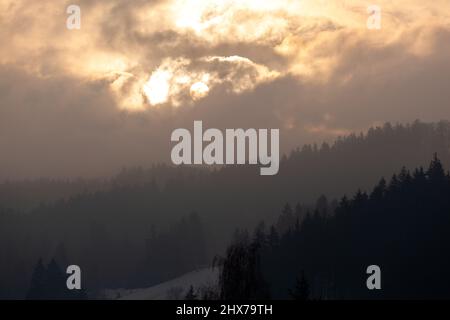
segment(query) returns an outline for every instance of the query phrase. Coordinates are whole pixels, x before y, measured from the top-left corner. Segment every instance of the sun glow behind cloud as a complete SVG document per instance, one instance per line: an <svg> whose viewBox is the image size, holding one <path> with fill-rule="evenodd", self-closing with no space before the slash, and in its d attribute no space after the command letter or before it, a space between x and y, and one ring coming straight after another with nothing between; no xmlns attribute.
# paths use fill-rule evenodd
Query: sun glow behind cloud
<svg viewBox="0 0 450 320"><path fill-rule="evenodd" d="M258 85L289 75L297 77L303 81L326 82L338 67L346 48L364 41L366 46L379 47L409 41L407 50L418 56L430 54L432 36L423 36L425 29L418 33L417 39L405 37L405 33L425 25L432 32L434 26L449 26L449 1L437 0L425 8L419 0L379 0L378 3L383 10L383 28L379 33L366 30L367 2L360 0L278 0L270 1L248 0L175 0L152 2L134 6L118 0L106 3L102 2L83 8L83 26L81 31L69 32L55 25L66 17L56 10L53 3L41 2L36 6L23 1L2 1L0 35L11 40L10 44L0 49L0 63L15 64L33 73L48 76L61 72L90 81L107 80L120 108L128 110L140 110L167 105L178 107L191 105L211 94L216 87L227 86L229 94L239 94L252 90ZM19 21L33 21L32 28L17 28L13 23ZM345 75L342 80L350 79L352 75ZM122 5L122 11L116 9Z"/></svg>
<svg viewBox="0 0 450 320"><path fill-rule="evenodd" d="M191 86L190 91L191 97L195 100L201 99L207 95L209 91L209 87L203 82L200 81L195 83Z"/></svg>
<svg viewBox="0 0 450 320"><path fill-rule="evenodd" d="M0 147L4 155L0 176L35 176L61 174L81 175L98 174L106 169L165 160L167 142L168 128L188 126L200 116L209 125L219 127L277 127L284 131L285 151L302 144L334 138L339 135L366 129L372 124L387 121L407 122L419 118L425 121L448 119L450 95L445 86L449 83L450 29L450 2L446 0L376 0L382 11L382 29L375 31L366 29L368 1L357 0L178 1L174 0L137 1L121 0L97 1L80 1L82 16L82 30L67 30L65 9L72 1L39 0L0 0L0 132ZM78 154L89 154L82 166Z"/></svg>
<svg viewBox="0 0 450 320"><path fill-rule="evenodd" d="M177 84L167 86L167 79L160 79L160 84L152 83L152 87L162 87L160 99L150 98L149 92L155 95L155 90L144 90L150 104L155 106L171 99L173 105L178 106L186 102L179 100L180 90L189 90L193 102L208 95L211 88L225 82L223 76L232 84L232 92L239 93L252 89L258 84L290 73L314 81L326 81L328 76L338 63L339 53L333 54L328 50L323 54L317 51L328 41L334 42L339 30L353 30L361 35L368 33L366 26L367 13L365 1L332 1L310 0L295 1L287 0L270 1L244 0L174 0L168 4L168 17L173 29L214 46L224 43L247 43L272 46L275 53L285 57L291 61L290 65L278 70L271 70L268 66L255 64L247 58L237 56L196 59L203 62L203 72L185 70L186 74L177 77ZM392 14L395 10L391 3L384 5L388 15L383 24L386 32L370 36L374 44L393 41L400 33L388 31L396 29L399 17L392 18ZM238 79L230 79L237 68L244 63L253 68L247 68L241 77L254 73L259 75L250 79L255 82L250 84ZM227 72L217 76L209 70L210 66L204 66L209 63L234 63L234 68L229 68ZM208 83L203 83L198 79L201 73L212 73ZM179 82L180 77L189 78L189 87L185 88ZM179 65L165 67L180 70Z"/></svg>
<svg viewBox="0 0 450 320"><path fill-rule="evenodd" d="M184 58L172 59L168 58L164 60L158 68L152 72L149 80L145 83L143 91L150 105L156 107L168 103L174 107L178 107L182 105L187 105L206 97L214 87L225 85L229 93L238 94L251 90L256 86L262 83L270 81L280 76L279 72L270 69L262 65L257 64L247 58L236 56L223 57L221 56L207 56L194 60Z"/></svg>
<svg viewBox="0 0 450 320"><path fill-rule="evenodd" d="M173 75L170 72L162 70L156 70L151 76L148 82L144 86L144 91L149 100L152 105L156 105L161 104L167 102L169 96L170 86L169 82Z"/></svg>
<svg viewBox="0 0 450 320"><path fill-rule="evenodd" d="M234 36L249 38L267 32L269 28L279 27L280 25L286 25L287 21L276 15L283 15L288 12L295 12L300 13L304 8L305 1L287 1L283 0L273 1L245 0L174 0L172 6L173 18L177 27L182 28L190 28L200 35L203 31L214 30L215 34L204 33L202 36L213 38L219 36L225 36L232 28ZM257 18L262 23L256 24L253 18ZM240 20L241 25L233 25L237 20ZM253 32L247 32L247 28L251 28Z"/></svg>

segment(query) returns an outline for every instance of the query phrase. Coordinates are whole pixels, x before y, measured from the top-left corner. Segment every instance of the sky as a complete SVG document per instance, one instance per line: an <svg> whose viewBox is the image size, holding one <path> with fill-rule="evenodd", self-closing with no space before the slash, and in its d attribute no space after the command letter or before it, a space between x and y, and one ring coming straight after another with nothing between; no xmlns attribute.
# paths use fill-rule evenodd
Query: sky
<svg viewBox="0 0 450 320"><path fill-rule="evenodd" d="M260 1L256 0L166 0L52 1L0 0L0 180L46 177L95 177L112 175L125 166L149 166L156 162L170 162L170 133L177 128L192 129L194 120L202 120L205 128L280 128L281 151L286 152L305 143L331 141L342 135L362 131L385 122L435 121L450 118L450 1L390 0L295 0ZM69 30L66 25L69 5L77 5L81 10L81 29ZM368 29L369 5L377 5L381 10L381 29Z"/></svg>

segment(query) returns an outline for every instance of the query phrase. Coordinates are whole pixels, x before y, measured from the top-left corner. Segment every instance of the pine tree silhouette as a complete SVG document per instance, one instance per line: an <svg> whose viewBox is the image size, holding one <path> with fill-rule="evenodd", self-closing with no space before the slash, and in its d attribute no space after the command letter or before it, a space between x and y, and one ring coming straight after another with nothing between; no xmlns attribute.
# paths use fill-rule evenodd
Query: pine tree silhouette
<svg viewBox="0 0 450 320"><path fill-rule="evenodd" d="M270 296L266 281L264 280L261 269L260 252L260 244L255 242L249 242L248 236L244 236L238 241L228 247L225 258L218 259L221 266L221 271L219 276L220 298L224 300L243 300L266 299Z"/></svg>
<svg viewBox="0 0 450 320"><path fill-rule="evenodd" d="M437 153L435 153L432 161L427 172L427 175L432 182L443 182L445 178L445 172L442 165L441 161L437 158Z"/></svg>
<svg viewBox="0 0 450 320"><path fill-rule="evenodd" d="M66 285L66 276L60 268L55 259L52 259L48 265L44 266L42 259L39 259L34 269L31 280L29 290L26 296L27 299L36 300L40 300L44 299L49 300L56 300L71 299L80 300L87 299L86 289L81 289L69 290Z"/></svg>
<svg viewBox="0 0 450 320"><path fill-rule="evenodd" d="M279 243L280 240L279 235L275 227L273 226L271 226L269 235L268 236L268 240L269 244L273 247L276 247Z"/></svg>
<svg viewBox="0 0 450 320"><path fill-rule="evenodd" d="M28 299L33 300L46 299L46 269L42 262L42 259L39 259L33 271L29 290L26 297Z"/></svg>
<svg viewBox="0 0 450 320"><path fill-rule="evenodd" d="M47 275L46 279L48 288L49 298L54 299L63 299L68 298L69 291L66 286L66 280L62 272L55 259L52 259L49 264L47 268Z"/></svg>
<svg viewBox="0 0 450 320"><path fill-rule="evenodd" d="M304 273L303 271L300 280L297 277L296 284L294 290L289 290L289 292L291 296L294 300L305 301L309 300L310 296L310 290L309 285L305 277Z"/></svg>
<svg viewBox="0 0 450 320"><path fill-rule="evenodd" d="M191 285L185 297L185 300L197 300L197 295L195 294L194 287Z"/></svg>

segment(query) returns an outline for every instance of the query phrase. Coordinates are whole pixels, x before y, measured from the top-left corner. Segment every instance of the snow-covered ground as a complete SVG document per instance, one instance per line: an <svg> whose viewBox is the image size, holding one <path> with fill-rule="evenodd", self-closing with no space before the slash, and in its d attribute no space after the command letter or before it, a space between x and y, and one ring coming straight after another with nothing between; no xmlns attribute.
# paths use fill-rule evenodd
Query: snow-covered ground
<svg viewBox="0 0 450 320"><path fill-rule="evenodd" d="M136 289L108 289L103 292L101 298L106 299L138 300L168 300L183 299L185 296L191 285L197 290L204 287L212 287L217 285L218 277L218 268L213 269L209 267L190 272L179 277L148 288Z"/></svg>

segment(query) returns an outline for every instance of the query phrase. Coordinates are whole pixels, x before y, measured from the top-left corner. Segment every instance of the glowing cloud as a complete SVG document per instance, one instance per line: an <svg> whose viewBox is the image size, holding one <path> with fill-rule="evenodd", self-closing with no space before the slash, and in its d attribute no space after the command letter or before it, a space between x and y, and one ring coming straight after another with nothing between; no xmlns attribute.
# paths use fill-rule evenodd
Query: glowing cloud
<svg viewBox="0 0 450 320"><path fill-rule="evenodd" d="M107 81L120 109L144 110L150 106L169 104L176 107L189 105L210 94L216 86L226 85L230 93L239 94L280 77L291 76L312 83L327 83L339 69L351 49L357 47L370 49L396 45L403 50L420 58L432 54L435 47L433 42L440 29L448 29L450 24L450 1L436 0L425 5L422 0L378 0L376 4L381 8L383 19L382 29L375 32L366 28L368 1L357 0L169 0L135 4L124 0L87 2L81 6L83 20L81 29L76 31L67 30L61 21L65 22L64 10L48 0L36 2L3 0L0 4L0 36L7 45L0 47L0 64L16 66L30 73L44 77L72 76L84 81ZM204 74L211 75L206 82L202 78ZM345 79L351 79L352 74L345 74Z"/></svg>
<svg viewBox="0 0 450 320"><path fill-rule="evenodd" d="M170 89L170 85L169 81L171 80L172 76L170 72L162 70L156 70L151 76L148 82L144 86L144 92L147 97L151 105L156 105L164 103L168 101Z"/></svg>
<svg viewBox="0 0 450 320"><path fill-rule="evenodd" d="M209 91L209 87L204 83L200 81L195 83L191 86L190 91L191 97L195 100L201 99L207 95Z"/></svg>

